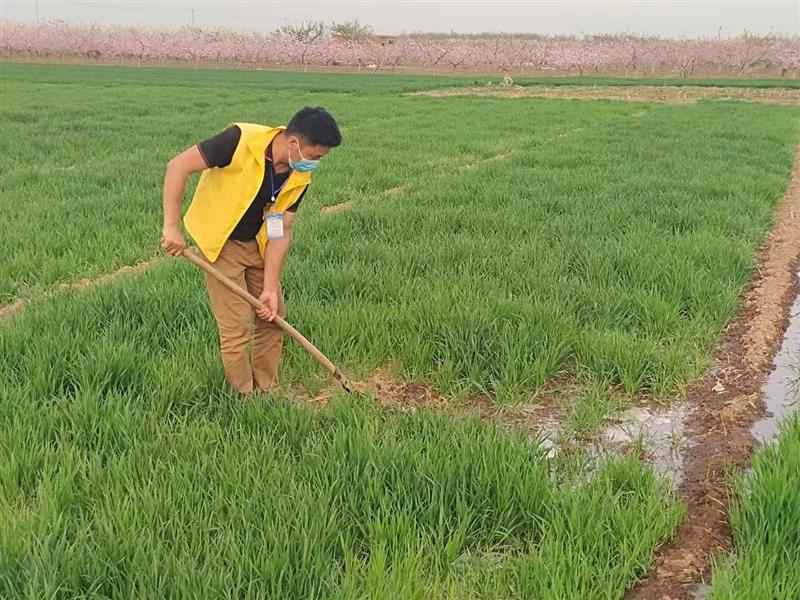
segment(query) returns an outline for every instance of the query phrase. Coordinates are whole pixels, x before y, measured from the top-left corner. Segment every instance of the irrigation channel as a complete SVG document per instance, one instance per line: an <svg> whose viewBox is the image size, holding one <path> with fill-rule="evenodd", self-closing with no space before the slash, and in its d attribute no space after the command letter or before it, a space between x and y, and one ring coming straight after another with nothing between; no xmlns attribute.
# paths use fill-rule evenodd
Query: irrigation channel
<svg viewBox="0 0 800 600"><path fill-rule="evenodd" d="M759 443L766 444L774 441L779 430L780 424L800 407L800 373L798 369L800 365L800 293L791 305L790 321L784 335L781 347L774 357L772 370L762 388L763 399L766 406L765 414L749 428L752 434ZM694 594L695 600L706 600L712 589L710 585L703 583L696 588ZM654 444L654 448L658 448L658 444ZM800 280L800 271L797 276Z"/></svg>
<svg viewBox="0 0 800 600"><path fill-rule="evenodd" d="M783 421L800 407L800 339L800 293L795 299L791 307L790 322L785 332L781 348L774 357L773 364L773 369L762 389L766 410L766 414L751 427L751 433L762 444L772 441L777 433L779 426ZM797 278L800 279L800 271Z"/></svg>

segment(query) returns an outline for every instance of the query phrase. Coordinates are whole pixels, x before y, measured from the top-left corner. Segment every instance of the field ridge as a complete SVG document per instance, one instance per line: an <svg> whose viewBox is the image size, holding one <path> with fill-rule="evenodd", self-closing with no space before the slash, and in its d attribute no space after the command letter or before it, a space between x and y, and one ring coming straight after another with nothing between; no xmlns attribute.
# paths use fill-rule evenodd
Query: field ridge
<svg viewBox="0 0 800 600"><path fill-rule="evenodd" d="M32 298L19 298L8 304L0 306L0 320L8 318L22 310L30 303L57 293L68 293L94 286L108 283L117 279L142 272L163 261L167 257L162 254L157 254L151 257L141 260L132 265L124 265L113 271L93 277L84 277L72 282L64 282L60 283L52 289L43 292Z"/></svg>
<svg viewBox="0 0 800 600"><path fill-rule="evenodd" d="M554 99L595 100L615 100L635 102L648 102L660 104L693 104L699 101L718 101L733 100L758 103L797 106L800 102L800 89L779 89L748 87L670 86L641 85L621 86L571 85L558 85L536 84L526 85L440 88L421 91L407 92L406 95L423 95L435 97L468 96L491 97L542 97Z"/></svg>

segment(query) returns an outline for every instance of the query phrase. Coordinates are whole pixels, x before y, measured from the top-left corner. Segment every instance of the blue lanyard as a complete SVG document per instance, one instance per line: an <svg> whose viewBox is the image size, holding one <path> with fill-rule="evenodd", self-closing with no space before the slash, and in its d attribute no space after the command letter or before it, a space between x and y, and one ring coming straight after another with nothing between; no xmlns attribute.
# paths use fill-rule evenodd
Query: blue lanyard
<svg viewBox="0 0 800 600"><path fill-rule="evenodd" d="M275 202L276 193L280 193L281 190L285 185L288 180L288 176L275 191L274 184L274 169L270 163L269 168L270 181L271 193L271 203L274 204Z"/></svg>

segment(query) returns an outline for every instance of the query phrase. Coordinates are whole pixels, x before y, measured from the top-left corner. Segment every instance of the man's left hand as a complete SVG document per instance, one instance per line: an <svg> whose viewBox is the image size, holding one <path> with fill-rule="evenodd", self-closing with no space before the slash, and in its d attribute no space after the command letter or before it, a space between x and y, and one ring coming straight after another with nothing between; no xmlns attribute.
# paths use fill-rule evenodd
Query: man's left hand
<svg viewBox="0 0 800 600"><path fill-rule="evenodd" d="M279 294L277 290L264 290L258 299L263 306L263 308L256 311L257 315L262 319L268 321L272 321L278 313L278 302Z"/></svg>

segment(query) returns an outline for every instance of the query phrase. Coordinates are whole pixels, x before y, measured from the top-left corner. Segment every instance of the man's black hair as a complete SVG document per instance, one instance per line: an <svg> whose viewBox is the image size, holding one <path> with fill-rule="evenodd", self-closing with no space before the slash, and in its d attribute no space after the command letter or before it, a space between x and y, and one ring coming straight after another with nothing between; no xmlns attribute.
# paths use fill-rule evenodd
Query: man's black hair
<svg viewBox="0 0 800 600"><path fill-rule="evenodd" d="M287 125L286 133L300 136L307 142L313 145L320 145L330 147L338 147L341 143L341 135L335 120L323 107L312 107L306 106L295 114Z"/></svg>

